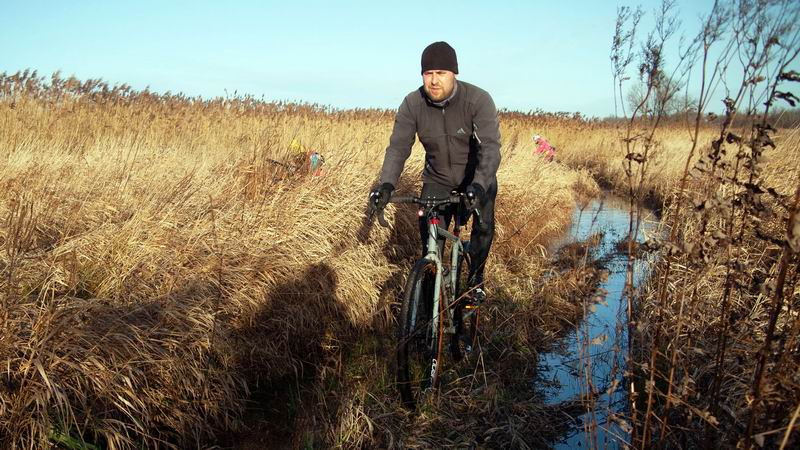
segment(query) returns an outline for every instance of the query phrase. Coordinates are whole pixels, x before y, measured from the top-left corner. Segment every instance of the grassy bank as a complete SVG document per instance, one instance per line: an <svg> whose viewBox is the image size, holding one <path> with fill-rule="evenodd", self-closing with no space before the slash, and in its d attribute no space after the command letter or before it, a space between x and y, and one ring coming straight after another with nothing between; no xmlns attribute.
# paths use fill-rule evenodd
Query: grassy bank
<svg viewBox="0 0 800 450"><path fill-rule="evenodd" d="M639 297L635 359L645 377L638 389L641 419L639 431L669 442L670 447L694 446L712 442L747 446L759 442L768 446L795 445L797 433L791 434L799 398L798 394L797 311L800 300L797 288L797 251L791 247L793 216L798 207L795 194L800 178L800 129L786 129L775 132L775 148L761 148L758 144L728 143L721 159L714 163L716 153L710 140L705 142L699 160L693 164L684 192L672 189L670 206L665 210L663 239L653 243L662 258ZM728 131L747 136L747 129ZM684 146L684 159L690 146Z"/></svg>
<svg viewBox="0 0 800 450"><path fill-rule="evenodd" d="M397 291L417 248L416 225L412 211L390 211L391 229L367 228L363 221L366 194L375 181L392 124L393 114L380 111L333 111L311 105L267 104L249 99L209 100L157 95L102 83L19 74L0 77L0 247L0 290L2 297L0 360L4 363L0 388L0 440L14 447L45 447L48 441L93 443L111 448L154 446L183 448L217 440L240 428L250 394L279 381L323 377L332 360L340 360L357 345L379 348L384 359ZM530 157L528 123L504 116L496 242L489 265L490 289L528 314L540 334L554 334L562 327L561 312L575 308L561 295L542 295L535 278L546 266L542 246L563 230L579 197L592 195L597 187L589 175ZM335 413L326 442L358 446L358 437L347 437L348 421L359 421L358 396ZM421 148L416 148L398 189L414 191L421 168ZM312 176L304 165L306 148L316 149L325 156L324 176ZM340 366L348 378L370 376ZM380 402L395 401L389 392ZM376 335L376 343L359 337Z"/></svg>
<svg viewBox="0 0 800 450"><path fill-rule="evenodd" d="M628 198L632 187L642 202L664 210L659 233L641 251L651 252L658 263L648 268L650 279L635 293L633 322L628 325L633 337L630 361L633 416L628 417L637 447L647 448L656 441L665 448L688 448L712 445L781 447L790 448L797 444L800 360L797 349L800 342L798 267L797 189L800 182L800 128L779 128L762 133L758 116L739 118L729 126L701 122L695 145L692 138L693 125L671 123L653 128L653 122L639 118L629 123L636 130L654 131L649 156L642 164L634 164L631 176L626 171L625 122L616 127L590 123L574 127L571 133L556 122L529 117L533 127L558 147L557 160L573 168L589 171L603 185Z"/></svg>
<svg viewBox="0 0 800 450"><path fill-rule="evenodd" d="M715 3L696 37L678 60L668 63L661 57L665 49L678 46L672 38L680 31L671 3L665 2L655 16L655 32L637 40L635 30L641 11L620 10L611 58L620 100L632 84L647 93L629 104L628 115L614 131L616 145L597 153L601 161L587 162L582 154L564 156L574 167L592 167L611 187L632 197L632 208L648 200L665 205L662 233L641 249L656 255L647 284L637 291L628 286L632 301L629 380L631 439L636 448L646 448L657 442L662 449L712 446L788 448L797 446L798 392L798 278L798 211L800 207L800 129L777 125L775 109L796 102L784 93L800 81L791 67L799 52L798 35L792 31L800 12L794 2L759 4L748 2ZM675 87L687 83L692 71L702 74L703 94L694 99L684 98ZM719 84L725 87L724 114L711 114L713 90ZM682 121L666 115L666 106L671 99L682 103L687 112ZM718 55L708 49L727 49Z"/></svg>

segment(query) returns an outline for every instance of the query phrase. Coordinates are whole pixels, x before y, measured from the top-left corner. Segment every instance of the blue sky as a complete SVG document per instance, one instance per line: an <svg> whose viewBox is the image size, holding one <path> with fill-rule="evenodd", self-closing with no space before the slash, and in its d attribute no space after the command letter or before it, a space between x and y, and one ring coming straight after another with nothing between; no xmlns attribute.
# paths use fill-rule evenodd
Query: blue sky
<svg viewBox="0 0 800 450"><path fill-rule="evenodd" d="M650 13L659 2L551 1L413 1L382 3L371 1L132 1L31 1L5 0L0 17L0 73L32 68L46 75L56 70L82 78L102 78L113 83L127 83L135 87L213 97L236 91L271 100L305 101L343 108L360 107L396 108L406 94L420 85L419 64L421 50L432 41L445 40L457 50L461 79L479 85L491 93L498 107L519 110L580 111L587 115L604 116L613 113L613 91L609 58L617 5L641 5ZM697 24L699 14L709 8L712 1L678 1L686 26Z"/></svg>

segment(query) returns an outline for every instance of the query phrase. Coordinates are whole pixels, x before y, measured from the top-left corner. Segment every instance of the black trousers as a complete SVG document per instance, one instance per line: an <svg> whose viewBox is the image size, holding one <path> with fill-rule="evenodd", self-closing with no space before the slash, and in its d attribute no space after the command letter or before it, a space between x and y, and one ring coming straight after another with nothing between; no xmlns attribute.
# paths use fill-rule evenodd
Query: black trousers
<svg viewBox="0 0 800 450"><path fill-rule="evenodd" d="M484 281L484 273L485 265L493 239L495 227L494 214L495 199L497 194L497 186L495 182L487 188L484 196L480 201L477 208L480 212L486 231L481 231L478 226L473 226L471 234L469 252L471 263L469 281L470 286L481 285ZM446 198L454 188L432 183L424 183L422 190L421 197L427 197L434 196L438 198ZM428 229L426 217L421 217L419 222L423 251L423 255L427 253ZM452 206L443 210L442 217L445 223L445 227L448 227L456 207ZM439 240L439 246L443 245L444 240Z"/></svg>

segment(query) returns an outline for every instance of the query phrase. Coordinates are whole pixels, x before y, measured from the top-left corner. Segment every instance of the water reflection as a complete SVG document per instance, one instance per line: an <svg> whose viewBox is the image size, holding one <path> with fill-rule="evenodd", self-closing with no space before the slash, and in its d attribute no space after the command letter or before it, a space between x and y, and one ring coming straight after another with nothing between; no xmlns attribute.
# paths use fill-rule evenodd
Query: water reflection
<svg viewBox="0 0 800 450"><path fill-rule="evenodd" d="M593 398L594 408L576 420L575 430L562 441L555 444L555 448L563 449L582 448L618 448L628 441L628 434L620 424L608 418L612 414L629 417L625 385L623 381L624 357L627 352L627 301L623 295L626 277L627 245L618 245L627 239L630 223L628 202L617 197L607 196L593 201L584 208L576 210L569 234L559 245L580 242L600 233L602 237L598 245L591 248L588 260L599 260L607 273L607 278L600 284L599 295L586 301L586 315L583 321L560 342L557 349L552 352L541 355L538 382L544 390L549 404ZM636 242L643 242L656 225L655 215L650 211L644 211ZM638 259L634 263L634 287L644 278L644 263ZM597 425L596 430L591 429L593 423Z"/></svg>

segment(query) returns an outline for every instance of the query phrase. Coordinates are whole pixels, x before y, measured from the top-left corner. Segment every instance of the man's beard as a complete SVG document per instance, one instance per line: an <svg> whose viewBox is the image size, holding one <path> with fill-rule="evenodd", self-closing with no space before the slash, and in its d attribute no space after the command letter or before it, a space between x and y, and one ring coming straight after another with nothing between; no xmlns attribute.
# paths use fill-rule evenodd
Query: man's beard
<svg viewBox="0 0 800 450"><path fill-rule="evenodd" d="M441 92L440 97L436 98L433 95L430 90L426 87L425 90L426 95L434 102L440 102L445 100L451 96L453 92L454 87L450 89L450 90L446 92L442 90L439 92Z"/></svg>

